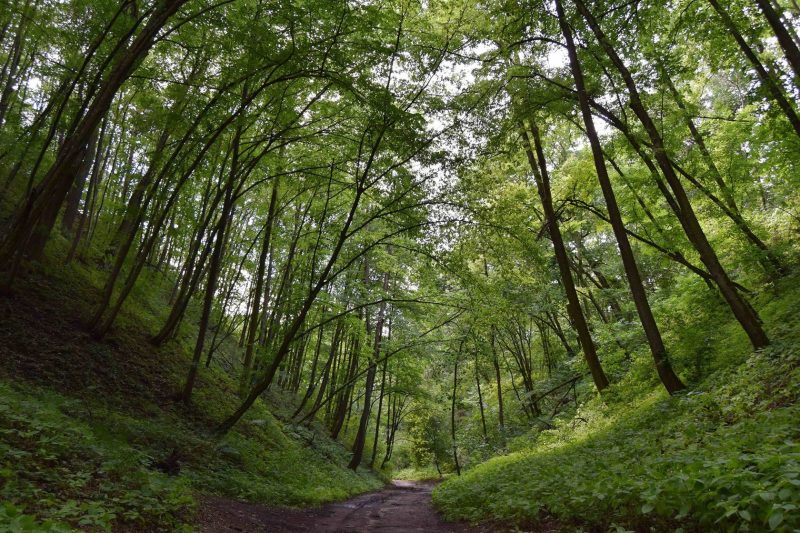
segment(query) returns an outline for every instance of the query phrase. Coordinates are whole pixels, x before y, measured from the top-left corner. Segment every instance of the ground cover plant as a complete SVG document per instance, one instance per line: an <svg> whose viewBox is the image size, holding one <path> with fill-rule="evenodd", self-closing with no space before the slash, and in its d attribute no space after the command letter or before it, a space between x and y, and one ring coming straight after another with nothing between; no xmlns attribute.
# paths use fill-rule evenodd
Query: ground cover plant
<svg viewBox="0 0 800 533"><path fill-rule="evenodd" d="M349 0L337 2L254 0L6 0L0 12L0 474L0 529L209 530L229 522L241 528L277 529L342 515L328 503L364 494L332 530L386 526L403 507L401 489L383 484L402 478L425 527L575 530L794 531L798 525L797 416L800 291L800 10L794 0ZM428 502L450 519L468 521L444 525Z"/></svg>

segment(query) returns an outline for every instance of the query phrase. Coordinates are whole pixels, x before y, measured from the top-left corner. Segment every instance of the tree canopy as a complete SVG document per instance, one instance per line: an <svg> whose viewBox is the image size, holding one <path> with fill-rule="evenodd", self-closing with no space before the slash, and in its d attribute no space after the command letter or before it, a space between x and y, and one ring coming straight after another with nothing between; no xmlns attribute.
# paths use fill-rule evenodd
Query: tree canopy
<svg viewBox="0 0 800 533"><path fill-rule="evenodd" d="M188 346L180 400L190 407L198 377L218 366L236 382L236 407L208 426L217 437L231 431L262 397L278 395L291 403L291 424L318 426L353 448L350 468L397 465L459 472L516 447L519 439L553 429L589 398L611 398L619 389L686 394L714 373L742 362L742 354L785 342L786 332L765 306L784 297L796 271L800 225L800 42L797 32L800 9L794 1L584 0L275 2L271 0L7 0L0 16L0 179L3 223L0 235L0 284L7 295L41 263L92 269L91 311L79 326L97 340L109 339L143 292L162 294L156 321L141 325L154 350L177 343Z"/></svg>

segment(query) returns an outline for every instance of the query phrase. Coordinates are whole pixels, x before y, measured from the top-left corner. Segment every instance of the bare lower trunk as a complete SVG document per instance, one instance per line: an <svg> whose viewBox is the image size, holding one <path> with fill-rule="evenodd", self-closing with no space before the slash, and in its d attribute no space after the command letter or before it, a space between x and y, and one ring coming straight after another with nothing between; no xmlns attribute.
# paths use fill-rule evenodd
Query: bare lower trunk
<svg viewBox="0 0 800 533"><path fill-rule="evenodd" d="M679 219L686 235L695 248L734 315L750 339L752 346L757 349L769 345L769 340L761 325L760 319L755 311L737 291L707 238L698 220L684 188L673 167L658 129L645 108L630 72L605 35L597 21L582 0L575 0L576 6L624 80L630 97L630 104L643 126L653 146L654 155L680 209Z"/></svg>
<svg viewBox="0 0 800 533"><path fill-rule="evenodd" d="M577 332L584 356L593 378L597 390L601 391L608 386L609 382L603 370L596 351L596 347L592 338L584 315L581 309L579 300L570 268L566 249L559 226L552 199L549 176L538 128L535 122L531 120L530 127L536 152L536 157L532 152L530 140L527 130L523 129L523 137L526 143L526 151L531 168L537 181L537 187L545 215L545 222L552 241L555 254L563 287L567 297L567 310L570 318Z"/></svg>
<svg viewBox="0 0 800 533"><path fill-rule="evenodd" d="M456 439L456 397L458 381L458 360L454 361L453 380L453 388L451 396L451 435L452 455L457 475L460 476L461 472L460 464L458 458L458 453ZM459 348L459 356L461 350Z"/></svg>
<svg viewBox="0 0 800 533"><path fill-rule="evenodd" d="M582 68L579 62L571 28L568 24L561 0L555 0L560 27L567 44L570 65L575 82L581 112L590 144L596 170L603 194L633 299L640 319L660 378L667 391L671 394L685 388L683 384L674 372L669 362L660 332L648 302L637 264L625 229L604 160L601 145L595 128L586 90Z"/></svg>

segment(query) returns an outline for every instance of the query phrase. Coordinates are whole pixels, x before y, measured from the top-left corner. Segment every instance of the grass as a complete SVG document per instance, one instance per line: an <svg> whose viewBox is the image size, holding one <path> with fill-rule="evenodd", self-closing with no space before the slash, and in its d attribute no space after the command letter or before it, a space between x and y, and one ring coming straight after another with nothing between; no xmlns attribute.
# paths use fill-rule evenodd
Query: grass
<svg viewBox="0 0 800 533"><path fill-rule="evenodd" d="M567 530L666 531L794 531L800 528L800 409L800 300L795 280L789 280L780 297L765 305L761 315L772 325L774 343L768 348L744 357L736 355L734 345L723 339L716 348L717 361L710 361L711 373L687 392L669 398L660 388L642 388L640 376L635 371L600 397L595 397L583 404L574 417L561 419L554 430L543 431L522 450L489 460L458 477L451 477L434 491L434 503L448 519L495 520L529 523L555 519ZM735 361L725 367L718 359Z"/></svg>
<svg viewBox="0 0 800 533"><path fill-rule="evenodd" d="M207 493L277 505L314 505L382 487L383 482L376 474L362 470L357 474L346 468L350 452L317 430L294 426L275 418L266 402L259 400L234 430L221 440L211 437L211 429L237 406L236 382L218 362L202 370L189 408L175 400L188 367L195 332L188 317L178 338L157 349L145 340L162 322L168 285L158 273L150 273L132 296L111 335L99 342L86 335L83 322L90 314L103 278L92 265L76 263L66 267L54 264L37 265L16 285L14 294L0 301L0 357L3 361L0 378L0 531L53 531L78 529L96 531L179 531L192 529L198 495ZM168 475L153 467L175 452L180 466L178 475ZM217 362L231 361L237 356L236 346L229 341L221 347Z"/></svg>

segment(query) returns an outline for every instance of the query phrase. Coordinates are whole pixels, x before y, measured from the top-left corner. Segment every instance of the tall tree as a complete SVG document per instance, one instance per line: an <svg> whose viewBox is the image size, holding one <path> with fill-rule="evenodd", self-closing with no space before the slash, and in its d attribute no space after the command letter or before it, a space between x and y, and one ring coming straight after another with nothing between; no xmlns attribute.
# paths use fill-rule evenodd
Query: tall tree
<svg viewBox="0 0 800 533"><path fill-rule="evenodd" d="M652 354L658 374L664 386L670 394L682 390L685 386L672 369L661 334L650 307L635 258L621 216L614 191L606 168L601 145L595 127L584 80L582 67L579 60L573 34L561 0L556 0L556 10L560 28L566 42L570 65L577 92L580 109L591 149L595 167L624 267L630 290Z"/></svg>

